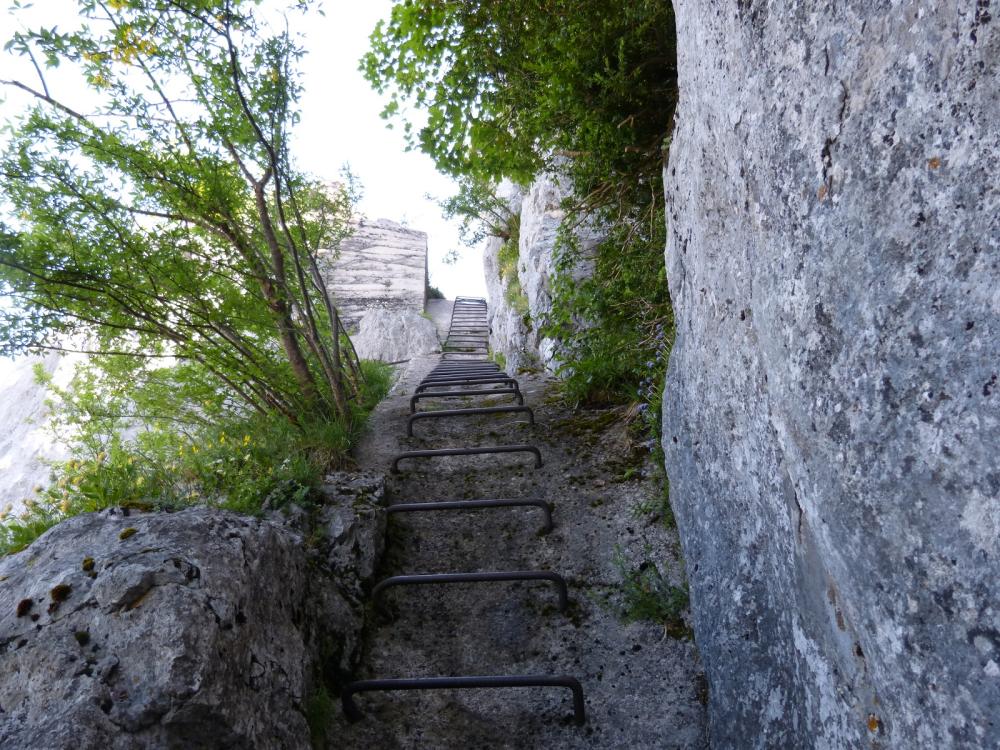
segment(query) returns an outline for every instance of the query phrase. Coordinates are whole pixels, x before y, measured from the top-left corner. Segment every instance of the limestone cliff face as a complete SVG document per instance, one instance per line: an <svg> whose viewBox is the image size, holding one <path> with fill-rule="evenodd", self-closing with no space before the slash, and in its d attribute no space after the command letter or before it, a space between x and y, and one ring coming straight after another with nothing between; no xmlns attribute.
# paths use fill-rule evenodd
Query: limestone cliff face
<svg viewBox="0 0 1000 750"><path fill-rule="evenodd" d="M666 386L664 440L672 499L684 543L698 642L710 683L710 724L715 747L1000 747L1000 403L1000 84L1000 30L986 3L804 3L733 0L676 0L681 98L666 178L669 228L667 263L678 328Z"/></svg>
<svg viewBox="0 0 1000 750"><path fill-rule="evenodd" d="M491 330L491 345L495 351L503 352L509 366L514 368L539 364L553 372L559 361L558 342L541 334L540 328L545 324L552 309L552 286L556 263L555 257L559 228L566 215L561 202L572 194L572 187L567 178L555 173L543 173L525 190L504 183L500 193L507 199L511 212L518 218L516 275L520 292L514 295L508 291L509 279L502 276L499 258L504 242L498 238L489 238L484 253L484 270L487 284ZM593 270L586 257L602 237L599 231L585 222L574 230L580 242L582 259L572 273L579 278L586 278ZM520 298L512 303L512 297Z"/></svg>
<svg viewBox="0 0 1000 750"><path fill-rule="evenodd" d="M342 242L335 252L319 251L319 262L329 290L349 331L355 332L366 311L373 309L408 310L419 313L424 310L427 280L427 234L385 219L370 220L358 219L352 223L352 234Z"/></svg>
<svg viewBox="0 0 1000 750"><path fill-rule="evenodd" d="M22 552L0 559L0 748L24 748L136 750L140 748L301 748L310 747L310 707L320 695L320 678L338 684L352 669L361 643L363 585L372 578L384 542L383 477L374 474L331 474L323 488L328 503L309 514L293 505L265 520L198 506L171 513L138 513L116 509L77 516L56 525Z"/></svg>

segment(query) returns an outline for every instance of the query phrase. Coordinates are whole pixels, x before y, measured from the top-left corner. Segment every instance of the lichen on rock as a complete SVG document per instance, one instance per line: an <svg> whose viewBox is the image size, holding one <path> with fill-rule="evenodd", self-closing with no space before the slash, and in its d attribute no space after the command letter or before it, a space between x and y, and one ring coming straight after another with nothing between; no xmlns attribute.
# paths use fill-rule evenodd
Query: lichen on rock
<svg viewBox="0 0 1000 750"><path fill-rule="evenodd" d="M698 644L710 683L710 727L716 747L999 747L1000 571L1000 488L996 457L1000 426L995 382L1000 353L1000 189L1000 95L995 63L1000 57L1000 29L969 4L778 3L678 0L676 7L681 95L666 178L669 231L667 262L677 330L664 397L664 440L672 501L684 545Z"/></svg>
<svg viewBox="0 0 1000 750"><path fill-rule="evenodd" d="M384 520L381 476L340 477L327 481L339 490L312 517L275 512L266 520L203 507L168 513L141 513L112 510L77 516L60 523L20 553L0 559L0 575L6 576L0 591L0 747L62 747L308 748L310 733L304 709L314 691L327 689L323 682L348 673L357 654L363 617L358 594L363 576L370 576L380 553ZM307 545L310 534L324 538L325 517L336 514L339 536ZM118 540L125 524L137 531L128 544ZM86 552L93 569L80 562Z"/></svg>

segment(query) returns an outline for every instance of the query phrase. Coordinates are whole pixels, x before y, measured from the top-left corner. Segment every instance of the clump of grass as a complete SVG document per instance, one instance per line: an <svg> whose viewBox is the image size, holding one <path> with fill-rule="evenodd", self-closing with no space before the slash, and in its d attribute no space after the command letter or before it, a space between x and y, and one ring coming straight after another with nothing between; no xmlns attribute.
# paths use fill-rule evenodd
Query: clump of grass
<svg viewBox="0 0 1000 750"><path fill-rule="evenodd" d="M307 699L305 705L305 717L309 727L312 746L318 750L325 747L328 728L332 719L334 708L334 702L325 685L320 684Z"/></svg>
<svg viewBox="0 0 1000 750"><path fill-rule="evenodd" d="M653 562L646 560L634 567L629 565L620 549L616 549L614 561L622 576L622 581L617 609L620 617L624 622L647 621L661 624L668 635L675 638L688 638L691 634L682 615L689 605L689 596L687 588L673 585L661 573Z"/></svg>

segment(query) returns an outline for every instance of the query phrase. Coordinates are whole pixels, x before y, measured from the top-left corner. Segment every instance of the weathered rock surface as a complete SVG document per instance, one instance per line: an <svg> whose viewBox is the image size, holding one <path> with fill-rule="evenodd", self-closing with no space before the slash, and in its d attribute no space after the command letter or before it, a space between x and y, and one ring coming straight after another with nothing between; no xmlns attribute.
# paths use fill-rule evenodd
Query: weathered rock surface
<svg viewBox="0 0 1000 750"><path fill-rule="evenodd" d="M668 278L676 310L677 336L666 386L664 443L673 502L684 544L700 651L711 684L710 727L714 747L1000 747L1000 412L1000 78L1000 34L988 3L814 3L677 0L681 100L666 178L669 200Z"/></svg>
<svg viewBox="0 0 1000 750"><path fill-rule="evenodd" d="M311 740L305 709L319 679L349 672L356 654L362 621L358 587L380 556L383 525L381 477L330 477L327 493L342 504L322 509L318 520L275 514L280 523L200 507L172 513L103 512L78 516L59 524L21 553L0 560L0 746L7 748L305 748Z"/></svg>
<svg viewBox="0 0 1000 750"><path fill-rule="evenodd" d="M49 428L48 408L45 403L50 394L48 388L36 382L34 369L37 364L61 386L65 387L82 357L52 353L44 357L25 355L12 359L0 359L0 462L0 512L9 505L13 514L23 510L23 500L32 497L34 487L47 484L50 471L47 462L69 458L66 446L54 441Z"/></svg>
<svg viewBox="0 0 1000 750"><path fill-rule="evenodd" d="M513 308L507 299L506 285L500 278L498 256L503 243L499 238L489 238L484 251L484 268L487 284L491 330L491 346L504 354L508 365L513 368L540 364L552 372L558 363L558 346L555 340L541 335L540 329L547 321L552 308L552 288L558 231L566 213L561 204L573 191L568 179L555 173L542 173L525 192L506 182L499 191L508 201L511 212L519 217L517 274L526 302L527 314ZM602 237L598 230L585 222L574 228L581 250L581 260L573 270L574 278L587 278L592 272L592 265L586 258Z"/></svg>
<svg viewBox="0 0 1000 750"><path fill-rule="evenodd" d="M322 252L319 259L327 284L347 328L353 332L366 311L374 308L394 310L411 310L419 313L424 309L427 280L427 234L385 219L363 220L353 223L353 234L343 241L336 252Z"/></svg>
<svg viewBox="0 0 1000 750"><path fill-rule="evenodd" d="M392 362L397 362L421 355L439 351L441 346L436 327L432 321L415 311L406 309L371 309L362 316L358 333L351 338L360 358Z"/></svg>

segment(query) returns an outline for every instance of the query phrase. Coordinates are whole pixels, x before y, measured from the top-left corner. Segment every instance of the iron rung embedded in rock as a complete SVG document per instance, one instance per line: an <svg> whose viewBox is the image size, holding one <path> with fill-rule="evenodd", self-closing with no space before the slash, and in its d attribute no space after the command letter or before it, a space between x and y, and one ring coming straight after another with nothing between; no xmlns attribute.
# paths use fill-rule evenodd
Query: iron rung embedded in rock
<svg viewBox="0 0 1000 750"><path fill-rule="evenodd" d="M361 692L404 690L496 688L539 687L561 687L571 689L573 696L574 719L577 725L583 725L586 721L586 716L582 686L578 680L570 676L530 675L499 675L497 676L467 676L445 677L402 678L363 680L349 683L342 694L342 702L344 711L349 720L356 721L362 718L363 714L354 702L354 695Z"/></svg>
<svg viewBox="0 0 1000 750"><path fill-rule="evenodd" d="M401 460L419 458L430 458L448 456L476 455L500 453L529 452L535 455L535 468L541 468L543 464L540 451L537 447L530 445L502 445L499 446L421 450L408 451L398 454L393 460L391 469L394 473L399 471L399 464Z"/></svg>
<svg viewBox="0 0 1000 750"><path fill-rule="evenodd" d="M385 508L388 514L399 513L440 511L451 510L473 510L491 508L538 507L543 510L544 520L543 530L547 532L553 530L552 510L551 505L545 500L526 498L516 499L487 499L429 502L414 502L394 504Z"/></svg>

